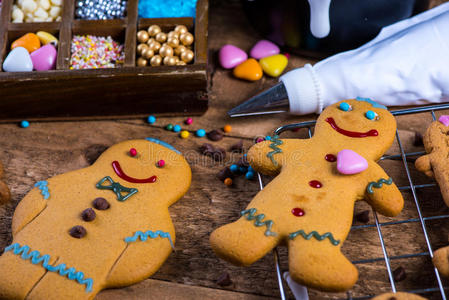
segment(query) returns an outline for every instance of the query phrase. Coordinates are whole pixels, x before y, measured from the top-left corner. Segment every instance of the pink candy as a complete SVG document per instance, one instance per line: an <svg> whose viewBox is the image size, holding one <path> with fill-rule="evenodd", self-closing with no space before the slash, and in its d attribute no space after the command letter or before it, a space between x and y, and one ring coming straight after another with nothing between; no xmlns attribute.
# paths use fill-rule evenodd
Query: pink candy
<svg viewBox="0 0 449 300"><path fill-rule="evenodd" d="M230 69L235 67L245 61L248 57L246 53L241 49L232 45L228 44L227 44L220 49L219 54L219 60L222 67L226 69Z"/></svg>
<svg viewBox="0 0 449 300"><path fill-rule="evenodd" d="M250 52L250 56L256 59L260 59L266 57L278 54L280 53L280 51L279 47L275 44L267 40L259 40L253 47Z"/></svg>
<svg viewBox="0 0 449 300"><path fill-rule="evenodd" d="M357 153L351 150L345 149L339 152L337 156L337 170L342 174L348 175L360 173L368 168L368 164L367 160Z"/></svg>
<svg viewBox="0 0 449 300"><path fill-rule="evenodd" d="M449 126L449 115L443 115L441 116L440 116L438 120L444 125L447 126Z"/></svg>
<svg viewBox="0 0 449 300"><path fill-rule="evenodd" d="M54 46L50 44L47 44L34 51L30 54L34 69L38 71L45 71L55 69L56 65L57 52Z"/></svg>

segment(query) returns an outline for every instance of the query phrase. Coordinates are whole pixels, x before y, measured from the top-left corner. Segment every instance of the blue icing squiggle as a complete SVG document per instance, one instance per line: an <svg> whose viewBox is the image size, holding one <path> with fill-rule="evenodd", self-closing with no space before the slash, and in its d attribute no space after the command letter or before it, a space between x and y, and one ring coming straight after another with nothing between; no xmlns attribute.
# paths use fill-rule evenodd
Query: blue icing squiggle
<svg viewBox="0 0 449 300"><path fill-rule="evenodd" d="M170 233L159 230L158 230L154 232L150 230L149 230L145 232L145 233L141 231L137 231L132 237L128 237L124 239L126 243L135 242L136 242L139 237L141 241L145 241L149 238L155 238L159 236L159 237L164 238L168 238L169 241L173 250L174 250L174 245L171 238Z"/></svg>
<svg viewBox="0 0 449 300"><path fill-rule="evenodd" d="M177 153L177 154L181 154L181 152L179 151L171 145L165 142L154 138L148 137L149 138L144 138L147 140L163 146Z"/></svg>
<svg viewBox="0 0 449 300"><path fill-rule="evenodd" d="M75 280L81 284L86 285L86 292L92 292L93 280L90 278L84 279L84 273L80 271L77 271L73 268L66 269L66 265L62 263L57 266L53 266L49 265L50 255L45 255L41 256L40 252L36 250L30 252L30 247L26 245L21 247L18 243L16 243L5 248L5 252L12 251L16 255L21 255L22 259L26 260L30 259L32 264L38 264L42 263L42 265L47 271L58 273L62 276L67 276L67 278L71 280Z"/></svg>
<svg viewBox="0 0 449 300"><path fill-rule="evenodd" d="M357 101L362 101L370 103L374 108L388 109L386 106L380 104L369 98L357 97L356 98Z"/></svg>
<svg viewBox="0 0 449 300"><path fill-rule="evenodd" d="M50 195L48 187L48 182L46 181L38 181L34 186L39 188L43 197L45 200L49 198L50 196Z"/></svg>

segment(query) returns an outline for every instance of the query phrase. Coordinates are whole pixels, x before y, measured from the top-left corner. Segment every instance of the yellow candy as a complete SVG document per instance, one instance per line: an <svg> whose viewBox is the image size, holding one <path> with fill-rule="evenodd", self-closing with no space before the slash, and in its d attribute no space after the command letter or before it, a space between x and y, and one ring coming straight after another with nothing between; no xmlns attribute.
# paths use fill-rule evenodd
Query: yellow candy
<svg viewBox="0 0 449 300"><path fill-rule="evenodd" d="M188 131L184 130L185 131L181 131L180 136L181 138L185 139L189 137L190 133Z"/></svg>
<svg viewBox="0 0 449 300"><path fill-rule="evenodd" d="M38 31L36 34L38 37L41 43L41 44L45 45L50 43L56 47L58 43L58 39L56 37L49 33L44 31Z"/></svg>
<svg viewBox="0 0 449 300"><path fill-rule="evenodd" d="M281 54L278 54L267 57L265 57L259 60L259 62L264 72L268 75L272 77L276 77L280 76L286 67L288 63L288 60L286 56Z"/></svg>

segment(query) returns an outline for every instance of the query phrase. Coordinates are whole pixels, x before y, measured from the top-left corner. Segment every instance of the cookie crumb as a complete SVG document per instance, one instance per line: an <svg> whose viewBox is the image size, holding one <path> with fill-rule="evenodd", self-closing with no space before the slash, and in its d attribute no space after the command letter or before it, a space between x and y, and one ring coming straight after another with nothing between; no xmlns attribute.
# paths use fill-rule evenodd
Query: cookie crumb
<svg viewBox="0 0 449 300"><path fill-rule="evenodd" d="M216 282L218 286L228 286L232 284L232 281L228 272L223 272L218 278Z"/></svg>

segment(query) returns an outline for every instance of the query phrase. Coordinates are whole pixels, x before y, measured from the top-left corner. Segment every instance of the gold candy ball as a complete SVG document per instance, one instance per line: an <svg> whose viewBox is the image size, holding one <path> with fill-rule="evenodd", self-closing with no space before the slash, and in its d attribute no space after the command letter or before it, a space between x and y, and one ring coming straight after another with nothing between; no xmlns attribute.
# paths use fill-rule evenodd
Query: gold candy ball
<svg viewBox="0 0 449 300"><path fill-rule="evenodd" d="M142 55L142 53L144 49L148 49L149 48L147 44L143 43L142 43L138 45L137 48L137 53L138 55Z"/></svg>
<svg viewBox="0 0 449 300"><path fill-rule="evenodd" d="M142 30L137 33L137 39L140 43L144 43L148 41L149 37L149 35L147 31L143 30Z"/></svg>
<svg viewBox="0 0 449 300"><path fill-rule="evenodd" d="M163 32L158 32L160 33L156 34L155 38L157 42L158 41L160 43L164 43L167 39L167 34Z"/></svg>
<svg viewBox="0 0 449 300"><path fill-rule="evenodd" d="M177 25L174 30L176 32L180 34L187 32L188 32L188 30L186 26L184 25Z"/></svg>
<svg viewBox="0 0 449 300"><path fill-rule="evenodd" d="M177 62L176 65L186 65L186 62L185 62L181 60Z"/></svg>
<svg viewBox="0 0 449 300"><path fill-rule="evenodd" d="M194 38L192 34L188 32L187 32L180 35L180 40L183 45L187 46L191 45L194 41Z"/></svg>
<svg viewBox="0 0 449 300"><path fill-rule="evenodd" d="M159 51L161 47L161 44L159 42L155 41L154 41L149 44L149 48L155 52Z"/></svg>
<svg viewBox="0 0 449 300"><path fill-rule="evenodd" d="M187 63L191 62L193 60L194 56L194 55L193 51L189 50L185 50L187 51L182 52L180 56L181 60Z"/></svg>
<svg viewBox="0 0 449 300"><path fill-rule="evenodd" d="M148 61L145 59L141 57L140 56L137 60L137 66L142 67L147 66Z"/></svg>
<svg viewBox="0 0 449 300"><path fill-rule="evenodd" d="M149 38L147 42L146 41L147 45L149 45L153 42L155 42L157 41L153 38Z"/></svg>
<svg viewBox="0 0 449 300"><path fill-rule="evenodd" d="M179 46L179 39L178 39L174 37L169 37L167 40L167 44L173 48L175 48Z"/></svg>
<svg viewBox="0 0 449 300"><path fill-rule="evenodd" d="M167 35L168 38L173 37L179 39L179 35L180 35L179 33L174 31L170 31Z"/></svg>
<svg viewBox="0 0 449 300"><path fill-rule="evenodd" d="M148 59L152 58L154 55L154 51L148 47L148 48L143 50L142 55L143 58Z"/></svg>
<svg viewBox="0 0 449 300"><path fill-rule="evenodd" d="M171 66L176 65L176 59L172 56L167 56L165 57L164 57L163 61L164 65L168 65Z"/></svg>
<svg viewBox="0 0 449 300"><path fill-rule="evenodd" d="M173 56L174 50L173 52L173 48L166 44L164 45L159 49L159 53L161 57L172 56Z"/></svg>
<svg viewBox="0 0 449 300"><path fill-rule="evenodd" d="M157 25L153 25L149 26L148 30L147 30L150 37L152 37L156 35L161 32L161 28Z"/></svg>
<svg viewBox="0 0 449 300"><path fill-rule="evenodd" d="M179 55L178 56L183 52L187 50L188 50L185 46L181 45L177 47L174 50L175 55Z"/></svg>
<svg viewBox="0 0 449 300"><path fill-rule="evenodd" d="M173 56L177 64L180 60L181 59L177 56Z"/></svg>
<svg viewBox="0 0 449 300"><path fill-rule="evenodd" d="M151 58L150 62L151 66L160 66L162 62L162 57L159 55L155 55Z"/></svg>

